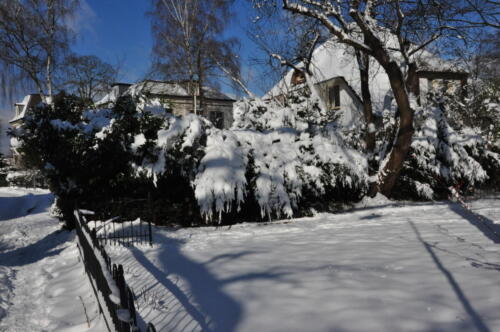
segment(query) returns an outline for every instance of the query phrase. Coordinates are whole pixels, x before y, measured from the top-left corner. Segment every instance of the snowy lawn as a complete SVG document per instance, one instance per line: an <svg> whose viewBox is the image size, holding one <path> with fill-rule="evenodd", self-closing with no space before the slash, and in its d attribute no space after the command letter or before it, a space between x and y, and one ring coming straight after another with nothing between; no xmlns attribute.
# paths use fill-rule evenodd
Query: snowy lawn
<svg viewBox="0 0 500 332"><path fill-rule="evenodd" d="M73 232L60 231L60 223L48 215L48 210L54 198L48 191L0 187L0 332L75 331L90 331L101 332L106 330L103 321L99 318L97 306L90 285L79 258Z"/></svg>
<svg viewBox="0 0 500 332"><path fill-rule="evenodd" d="M136 293L138 310L142 321L153 322L159 331L423 331L500 331L500 241L488 228L480 227L479 219L455 203L397 204L376 199L363 208L341 214L323 214L313 217L263 224L242 224L231 227L178 229L154 229L154 247L140 246L136 248L108 247L113 259L124 264L127 281ZM472 208L492 227L500 228L500 202L498 198L475 201Z"/></svg>

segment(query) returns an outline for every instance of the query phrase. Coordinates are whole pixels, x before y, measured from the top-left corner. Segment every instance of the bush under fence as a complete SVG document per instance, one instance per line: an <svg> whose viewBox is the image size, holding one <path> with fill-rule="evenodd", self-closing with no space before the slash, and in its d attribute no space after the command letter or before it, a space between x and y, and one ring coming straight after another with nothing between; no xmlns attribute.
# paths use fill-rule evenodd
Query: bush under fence
<svg viewBox="0 0 500 332"><path fill-rule="evenodd" d="M105 321L108 331L113 332L140 332L137 322L137 316L134 301L134 296L133 292L127 284L124 278L123 265L119 265L113 264L103 245L100 242L96 235L96 229L90 230L88 226L88 222L86 217L87 211L77 209L74 212L76 220L76 230L80 255L84 263L85 269L88 276L97 300L100 312ZM152 323L147 324L146 332L157 332Z"/></svg>

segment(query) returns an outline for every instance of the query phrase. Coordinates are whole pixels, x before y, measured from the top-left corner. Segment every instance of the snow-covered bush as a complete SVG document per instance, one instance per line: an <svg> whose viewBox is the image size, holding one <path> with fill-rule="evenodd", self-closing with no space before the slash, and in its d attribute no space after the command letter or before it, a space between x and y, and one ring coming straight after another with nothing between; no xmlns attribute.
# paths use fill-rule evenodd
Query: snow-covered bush
<svg viewBox="0 0 500 332"><path fill-rule="evenodd" d="M457 129L468 128L473 128L489 143L495 145L497 150L500 151L500 87L494 82L477 80L472 82L469 86L468 91L468 97L464 98L451 94L446 94L433 99L443 107L452 127Z"/></svg>
<svg viewBox="0 0 500 332"><path fill-rule="evenodd" d="M332 111L327 111L320 107L320 100L316 97L311 95L307 90L297 90L289 93L281 104L279 100L245 99L237 102L234 108L234 118L233 129L248 129L260 131L270 130L284 128L293 128L301 131L314 129L315 126L324 126L337 120L339 115Z"/></svg>
<svg viewBox="0 0 500 332"><path fill-rule="evenodd" d="M176 172L189 179L202 215L206 221L221 221L224 215L246 219L284 217L290 217L318 205L359 199L366 188L366 164L362 155L344 145L341 139L334 131L332 126L319 127L328 118L314 115L320 109L305 98L297 98L299 105L292 104L288 107L282 107L272 101L248 100L239 102L235 109L235 122L232 130L221 130L214 127L209 121L194 115L182 117L167 116L155 139L149 140L140 135L136 137L131 147L138 155L146 154L142 161L134 164L137 173L151 178L153 183ZM249 206L261 212L256 214Z"/></svg>
<svg viewBox="0 0 500 332"><path fill-rule="evenodd" d="M359 200L366 190L366 163L363 155L346 146L332 124L327 125L334 117L320 112L317 102L305 96L293 96L286 107L260 100L246 100L237 105L235 128L228 130L217 129L205 118L192 114L181 117L158 111L155 105L137 104L129 97L119 99L113 109L84 110L75 98L63 95L56 98L55 107L44 105L36 110L23 127L14 136L21 142L20 151L25 154L29 166L38 168L48 179L52 190L58 197L58 206L65 217L76 204L106 216L119 215L131 218L141 217L161 223L192 225L208 222L235 222L230 217L239 220L257 220L302 215L312 209L327 209L336 203Z"/></svg>
<svg viewBox="0 0 500 332"><path fill-rule="evenodd" d="M27 170L23 171L10 171L6 176L5 181L8 186L36 188L46 188L45 180L39 171L33 170Z"/></svg>
<svg viewBox="0 0 500 332"><path fill-rule="evenodd" d="M399 198L440 199L448 197L450 186L457 186L464 190L476 187L489 179L500 171L500 155L490 150L487 141L481 136L481 132L464 126L459 130L455 130L450 126L448 118L443 110L444 107L442 103L440 108L438 105L427 105L417 108L415 115L415 132L409 155L404 163L402 172L393 193L394 197Z"/></svg>
<svg viewBox="0 0 500 332"><path fill-rule="evenodd" d="M0 187L5 186L7 186L7 183L6 178L9 172L9 168L3 154L1 152L0 154Z"/></svg>

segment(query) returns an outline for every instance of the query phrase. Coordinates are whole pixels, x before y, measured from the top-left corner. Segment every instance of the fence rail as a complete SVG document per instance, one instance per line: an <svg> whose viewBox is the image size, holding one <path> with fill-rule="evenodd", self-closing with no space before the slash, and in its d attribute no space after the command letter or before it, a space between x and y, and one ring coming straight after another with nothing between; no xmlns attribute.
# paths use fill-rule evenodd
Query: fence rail
<svg viewBox="0 0 500 332"><path fill-rule="evenodd" d="M100 311L105 321L108 331L113 332L141 332L137 325L137 318L133 293L126 283L122 265L113 264L104 247L96 235L96 229L90 230L85 215L78 209L74 212L76 220L76 231L78 239L78 247L88 276L97 300ZM150 322L147 326L146 332L156 332L155 328ZM149 240L153 241L151 235Z"/></svg>
<svg viewBox="0 0 500 332"><path fill-rule="evenodd" d="M134 221L140 224L135 226L133 221L125 221L118 223L114 222L114 219L110 219L109 223L103 223L102 232L96 234L96 239L101 243L113 245L117 245L118 244L128 246L136 244L143 244L148 243L152 246L153 242L151 221L144 222L140 219ZM111 223L112 227L112 230L106 230ZM97 229L97 225L94 228L95 231Z"/></svg>

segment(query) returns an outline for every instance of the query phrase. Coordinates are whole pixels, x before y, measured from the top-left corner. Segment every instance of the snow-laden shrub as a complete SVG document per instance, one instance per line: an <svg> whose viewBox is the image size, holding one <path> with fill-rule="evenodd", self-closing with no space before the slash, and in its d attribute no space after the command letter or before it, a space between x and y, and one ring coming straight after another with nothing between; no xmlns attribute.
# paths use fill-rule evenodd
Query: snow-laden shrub
<svg viewBox="0 0 500 332"><path fill-rule="evenodd" d="M360 199L366 188L366 162L361 154L347 147L332 125L323 125L333 118L320 112L317 102L297 96L289 101L289 106L282 107L275 103L258 100L248 100L237 105L247 110L239 113L235 126L232 130L218 130L205 118L192 114L179 117L158 110L158 105L141 103L137 105L131 97L118 99L113 109L85 110L70 96L57 97L55 107L45 105L37 109L15 136L21 142L19 150L26 155L29 166L37 167L47 178L52 190L58 197L58 205L65 216L75 204L95 211L103 217L117 215L133 218L141 217L163 223L194 225L203 222L219 222L228 217L249 220L300 215L312 208L328 208L329 204ZM265 112L257 117L254 105L265 107ZM69 116L63 116L66 107Z"/></svg>
<svg viewBox="0 0 500 332"><path fill-rule="evenodd" d="M496 149L500 151L500 87L493 82L477 80L471 82L468 88L468 92L469 96L465 98L452 94L445 94L438 97L433 97L435 102L439 103L444 109L451 126L457 129L468 128L473 128L490 144L496 145Z"/></svg>
<svg viewBox="0 0 500 332"><path fill-rule="evenodd" d="M191 114L181 117L166 114L161 120L160 128L156 133L152 132L149 139L142 132L134 136L134 140L130 147L131 151L138 157L138 162L133 164L137 174L146 176L152 178L154 183L156 184L158 177L170 171L174 168L179 170L181 174L189 179L193 178L195 174L194 171L203 153L203 146L206 140L207 130L211 127L211 123L207 120L201 117Z"/></svg>
<svg viewBox="0 0 500 332"><path fill-rule="evenodd" d="M8 186L18 187L35 188L47 188L44 178L39 171L33 170L26 170L24 171L12 171L7 174L5 180Z"/></svg>
<svg viewBox="0 0 500 332"><path fill-rule="evenodd" d="M300 90L292 92L285 98L281 104L279 100L245 99L236 102L234 109L234 116L233 129L248 129L260 131L270 130L284 128L294 128L300 131L311 129L311 126L323 126L337 120L338 114L332 111L326 111L320 107L320 100L313 96L307 91Z"/></svg>
<svg viewBox="0 0 500 332"><path fill-rule="evenodd" d="M221 220L223 214L237 214L244 206L255 202L260 210L260 218L292 217L294 213L318 202L345 201L359 199L366 186L366 163L361 154L345 146L340 137L336 135L332 125L322 128L318 125L328 119L310 115L320 110L316 104L303 99L297 99L300 104L282 108L274 102L258 100L246 100L237 104L235 110L235 123L232 130L219 130L208 121L195 115L189 115L181 118L169 115L154 139L148 140L140 134L135 137L131 149L139 155L148 155L134 165L137 174L145 175L157 183L161 177L168 177L175 173L190 179L202 216L207 220ZM307 109L308 105L314 110Z"/></svg>
<svg viewBox="0 0 500 332"><path fill-rule="evenodd" d="M226 130L219 130L212 127L208 134L205 150L205 156L201 159L193 185L195 192L195 196L200 207L201 213L209 219L212 219L214 212L218 213L220 219L222 211L228 212L232 210L234 204L238 213L244 200L247 186L247 181L245 176L248 163L247 153L242 148L237 136L232 131Z"/></svg>
<svg viewBox="0 0 500 332"><path fill-rule="evenodd" d="M460 130L456 130L451 127L447 118L440 107L427 105L427 106L418 108L415 114L415 131L409 155L404 164L398 184L394 190L394 197L407 198L435 199L448 197L450 186L457 186L464 189L475 187L488 180L490 176L500 170L500 155L488 149L487 143L477 132L470 128L464 127Z"/></svg>

